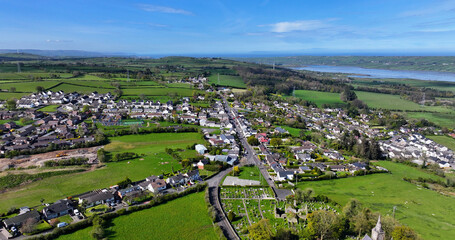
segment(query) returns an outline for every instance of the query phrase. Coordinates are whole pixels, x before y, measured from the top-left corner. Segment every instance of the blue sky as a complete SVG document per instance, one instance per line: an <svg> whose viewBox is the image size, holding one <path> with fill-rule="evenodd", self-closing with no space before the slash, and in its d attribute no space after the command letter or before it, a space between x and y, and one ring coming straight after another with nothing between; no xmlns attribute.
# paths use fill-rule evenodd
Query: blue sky
<svg viewBox="0 0 455 240"><path fill-rule="evenodd" d="M297 1L285 0L280 1L266 0L145 0L141 1L131 0L120 1L114 0L71 1L61 0L0 0L0 49L37 49L56 50L65 49L107 52L121 52L141 54L197 54L267 52L311 53L336 52L455 52L455 0L301 0Z"/></svg>

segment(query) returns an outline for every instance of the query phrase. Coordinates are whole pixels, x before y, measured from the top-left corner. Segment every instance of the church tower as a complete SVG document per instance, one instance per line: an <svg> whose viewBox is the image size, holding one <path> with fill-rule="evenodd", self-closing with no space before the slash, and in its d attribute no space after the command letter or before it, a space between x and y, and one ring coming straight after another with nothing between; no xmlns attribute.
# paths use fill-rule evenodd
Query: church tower
<svg viewBox="0 0 455 240"><path fill-rule="evenodd" d="M372 230L372 240L385 240L385 233L382 228L382 225L380 220L380 216L379 215L378 221L376 225Z"/></svg>

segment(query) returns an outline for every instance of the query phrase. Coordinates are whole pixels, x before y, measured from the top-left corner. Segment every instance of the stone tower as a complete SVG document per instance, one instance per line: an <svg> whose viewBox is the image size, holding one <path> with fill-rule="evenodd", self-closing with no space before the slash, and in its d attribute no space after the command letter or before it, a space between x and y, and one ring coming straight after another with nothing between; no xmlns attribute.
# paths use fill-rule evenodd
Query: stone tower
<svg viewBox="0 0 455 240"><path fill-rule="evenodd" d="M382 228L381 220L379 215L378 221L376 225L372 230L372 235L371 235L372 240L385 240L385 233Z"/></svg>

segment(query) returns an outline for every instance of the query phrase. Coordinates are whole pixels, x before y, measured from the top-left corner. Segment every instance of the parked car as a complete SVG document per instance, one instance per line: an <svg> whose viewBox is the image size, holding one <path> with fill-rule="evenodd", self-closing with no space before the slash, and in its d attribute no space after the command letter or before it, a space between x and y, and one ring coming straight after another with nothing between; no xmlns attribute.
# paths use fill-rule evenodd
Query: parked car
<svg viewBox="0 0 455 240"><path fill-rule="evenodd" d="M62 223L58 223L57 226L59 228L61 228L69 225L69 224L65 222L60 222Z"/></svg>

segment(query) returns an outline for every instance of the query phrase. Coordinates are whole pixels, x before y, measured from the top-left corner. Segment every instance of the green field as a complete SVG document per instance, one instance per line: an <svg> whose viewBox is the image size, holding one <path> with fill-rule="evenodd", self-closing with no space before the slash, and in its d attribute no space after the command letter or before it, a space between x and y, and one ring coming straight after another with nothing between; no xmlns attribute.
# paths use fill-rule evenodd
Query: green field
<svg viewBox="0 0 455 240"><path fill-rule="evenodd" d="M220 86L224 86L238 88L246 88L246 85L243 80L240 76L228 75L219 75L219 83L218 80L218 76L217 74L213 74L209 76L209 83L212 83Z"/></svg>
<svg viewBox="0 0 455 240"><path fill-rule="evenodd" d="M218 239L214 231L211 220L208 216L207 209L204 200L204 192L191 194L156 207L117 218L112 221L112 226L106 230L113 233L108 237L111 239L154 239L158 240L163 239Z"/></svg>
<svg viewBox="0 0 455 240"><path fill-rule="evenodd" d="M447 147L452 150L455 151L455 139L451 137L447 136L425 136L430 139L431 139L437 143Z"/></svg>
<svg viewBox="0 0 455 240"><path fill-rule="evenodd" d="M451 91L455 92L455 83L453 82L434 81L430 81L410 79L398 79L394 78L388 79L376 79L360 78L356 78L352 83L357 86L362 85L360 86L377 87L383 87L385 86L390 87L394 85L401 84L406 84L410 86L417 87L422 87L431 88L443 91Z"/></svg>
<svg viewBox="0 0 455 240"><path fill-rule="evenodd" d="M396 110L407 111L420 111L443 112L450 112L451 110L445 107L439 106L422 106L416 103L407 100L401 99L399 95L394 95L378 93L366 92L360 91L356 91L356 94L359 99L366 103L369 107L373 108L382 109Z"/></svg>
<svg viewBox="0 0 455 240"><path fill-rule="evenodd" d="M31 82L30 81L26 82L5 83L0 84L0 89L5 89L9 90L11 87L15 87L17 92L28 92L26 93L36 92L36 87L41 86L45 88L46 89L50 88L58 84L58 82L56 81L41 81Z"/></svg>
<svg viewBox="0 0 455 240"><path fill-rule="evenodd" d="M323 104L325 104L335 106L343 105L344 104L340 99L340 94L338 93L333 93L316 91L308 90L295 90L294 93L295 97L305 100L313 102L319 107Z"/></svg>
<svg viewBox="0 0 455 240"><path fill-rule="evenodd" d="M414 229L425 239L455 239L455 218L453 218L455 213L454 198L445 196L431 190L422 188L403 180L403 177L417 178L418 177L426 177L439 178L408 166L391 162L379 162L380 165L390 170L392 174L378 174L341 179L299 183L298 187L303 189L310 188L314 189L316 193L323 194L343 205L353 198L357 199L368 207L374 211L378 211L385 215L391 215L393 207L397 205L396 218L402 223L408 225Z"/></svg>
<svg viewBox="0 0 455 240"><path fill-rule="evenodd" d="M104 188L113 185L127 177L134 181L140 180L152 175L159 175L165 172L170 172L172 169L177 170L181 168L181 165L169 155L164 152L165 147L174 148L183 148L194 143L201 143L203 141L199 133L154 133L156 134L136 135L131 135L112 138L110 143L104 148L115 153L127 151L145 155L133 160L118 162L107 163L105 167L97 169L93 171L52 177L26 185L18 189L6 192L0 194L0 212L5 212L12 206L20 207L25 206L33 207L40 204L40 199L45 198L46 202L51 202L65 197L74 195L95 189Z"/></svg>
<svg viewBox="0 0 455 240"><path fill-rule="evenodd" d="M186 196L152 208L136 212L113 219L106 231L108 239L157 239L155 240L166 239L217 239L212 223L208 215L206 206L204 200L204 192L191 194ZM91 239L90 235L91 227L70 234L57 239L61 240L70 239L74 240L83 239Z"/></svg>
<svg viewBox="0 0 455 240"><path fill-rule="evenodd" d="M47 106L46 106L42 108L38 109L41 111L46 112L54 112L58 110L56 109L60 106L58 105L49 105Z"/></svg>
<svg viewBox="0 0 455 240"><path fill-rule="evenodd" d="M442 127L453 128L455 128L455 111L451 111L453 112L445 113L437 113L417 112L408 112L404 114L409 118L414 119L425 119L427 120L435 123Z"/></svg>
<svg viewBox="0 0 455 240"><path fill-rule="evenodd" d="M142 94L146 95L147 96L151 95L154 96L163 96L171 94L175 94L181 96L192 96L193 92L193 90L188 88L166 88L154 87L151 87L147 88L130 88L122 89L123 93L123 95L132 96L138 96Z"/></svg>
<svg viewBox="0 0 455 240"><path fill-rule="evenodd" d="M261 183L261 185L268 185L266 180L262 175L258 167L256 166L244 166L239 169L241 170L240 172L239 179L243 179L260 181Z"/></svg>
<svg viewBox="0 0 455 240"><path fill-rule="evenodd" d="M366 103L369 107L379 109L384 109L400 111L405 111L404 115L411 119L425 119L429 121L433 122L443 127L455 127L455 111L443 106L423 106L413 102L407 100L401 99L399 95L393 95L387 94L366 92L360 91L355 91L359 99ZM427 112L420 112L425 111Z"/></svg>
<svg viewBox="0 0 455 240"><path fill-rule="evenodd" d="M299 137L300 135L300 133L301 129L291 127L283 125L278 127L282 127L281 128L288 131L290 135L291 134L294 137Z"/></svg>

